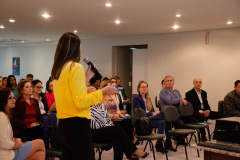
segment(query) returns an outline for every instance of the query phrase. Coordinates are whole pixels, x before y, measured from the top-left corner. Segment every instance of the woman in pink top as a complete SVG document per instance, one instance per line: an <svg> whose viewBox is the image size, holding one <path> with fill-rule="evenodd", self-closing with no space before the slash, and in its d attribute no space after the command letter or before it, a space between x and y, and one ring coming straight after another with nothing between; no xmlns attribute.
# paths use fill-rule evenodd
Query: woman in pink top
<svg viewBox="0 0 240 160"><path fill-rule="evenodd" d="M55 108L56 108L55 104L55 100L53 92L53 85L51 80L48 80L46 84L46 90L49 91L45 94L49 108L49 109L53 106ZM53 110L52 108L51 110Z"/></svg>

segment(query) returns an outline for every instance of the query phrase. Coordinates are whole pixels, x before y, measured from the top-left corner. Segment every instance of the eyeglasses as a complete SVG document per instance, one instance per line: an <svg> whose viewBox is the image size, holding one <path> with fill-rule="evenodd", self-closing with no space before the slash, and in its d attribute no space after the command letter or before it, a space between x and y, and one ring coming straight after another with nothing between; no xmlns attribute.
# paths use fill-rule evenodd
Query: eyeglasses
<svg viewBox="0 0 240 160"><path fill-rule="evenodd" d="M37 86L36 88L41 89L44 87Z"/></svg>
<svg viewBox="0 0 240 160"><path fill-rule="evenodd" d="M141 86L143 87L139 87L142 88L148 88L148 86Z"/></svg>
<svg viewBox="0 0 240 160"><path fill-rule="evenodd" d="M14 97L8 97L8 100L16 100L18 98Z"/></svg>
<svg viewBox="0 0 240 160"><path fill-rule="evenodd" d="M115 81L111 81L111 83L117 83Z"/></svg>

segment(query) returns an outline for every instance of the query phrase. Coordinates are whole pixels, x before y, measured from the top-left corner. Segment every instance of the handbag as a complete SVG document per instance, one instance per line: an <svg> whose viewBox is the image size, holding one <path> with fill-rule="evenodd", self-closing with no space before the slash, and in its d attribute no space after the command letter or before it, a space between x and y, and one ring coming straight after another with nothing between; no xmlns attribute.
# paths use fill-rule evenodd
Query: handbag
<svg viewBox="0 0 240 160"><path fill-rule="evenodd" d="M150 124L150 121L148 117L140 117L142 118L137 118L135 123L136 133L137 135L142 136L148 135L152 133L152 128Z"/></svg>

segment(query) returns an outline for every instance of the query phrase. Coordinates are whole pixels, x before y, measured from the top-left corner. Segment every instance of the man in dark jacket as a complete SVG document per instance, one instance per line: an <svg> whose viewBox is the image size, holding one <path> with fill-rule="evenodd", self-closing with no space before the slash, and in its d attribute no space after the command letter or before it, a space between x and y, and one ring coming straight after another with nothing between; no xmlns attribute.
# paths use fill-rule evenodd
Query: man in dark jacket
<svg viewBox="0 0 240 160"><path fill-rule="evenodd" d="M186 93L185 96L187 101L191 103L194 109L193 117L197 119L199 122L203 122L207 120L208 119L215 119L219 118L219 116L218 112L212 112L208 103L207 96L207 92L201 89L202 84L202 80L199 78L195 78L193 81L194 88ZM202 140L205 141L206 139L206 134L204 129L201 129L200 131L202 136Z"/></svg>
<svg viewBox="0 0 240 160"><path fill-rule="evenodd" d="M234 90L230 92L225 96L223 106L223 116L226 117L230 117L235 116L240 117L240 80L237 80L235 83Z"/></svg>

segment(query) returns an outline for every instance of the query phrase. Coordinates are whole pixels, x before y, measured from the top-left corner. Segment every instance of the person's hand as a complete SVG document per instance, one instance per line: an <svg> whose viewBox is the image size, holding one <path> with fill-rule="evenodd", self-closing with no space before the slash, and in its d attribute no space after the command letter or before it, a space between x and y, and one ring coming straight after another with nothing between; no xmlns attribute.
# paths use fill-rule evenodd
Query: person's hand
<svg viewBox="0 0 240 160"><path fill-rule="evenodd" d="M22 142L20 138L16 138L14 143L14 147L13 145L12 149L17 149L21 147L23 143Z"/></svg>
<svg viewBox="0 0 240 160"><path fill-rule="evenodd" d="M204 117L209 117L209 113L210 115L209 111L203 111L202 113Z"/></svg>
<svg viewBox="0 0 240 160"><path fill-rule="evenodd" d="M48 112L51 113L52 112L56 112L56 102L54 102Z"/></svg>
<svg viewBox="0 0 240 160"><path fill-rule="evenodd" d="M153 114L154 117L156 115L161 112L159 111L155 111Z"/></svg>
<svg viewBox="0 0 240 160"><path fill-rule="evenodd" d="M124 110L120 110L120 113L124 116L126 116L126 114Z"/></svg>
<svg viewBox="0 0 240 160"><path fill-rule="evenodd" d="M130 102L130 101L129 97L128 99L122 101L125 102Z"/></svg>
<svg viewBox="0 0 240 160"><path fill-rule="evenodd" d="M112 117L113 120L119 119L120 118L119 114L114 114Z"/></svg>
<svg viewBox="0 0 240 160"><path fill-rule="evenodd" d="M38 122L34 122L33 124L32 122L30 127L33 127L39 125L39 123Z"/></svg>
<svg viewBox="0 0 240 160"><path fill-rule="evenodd" d="M86 73L86 83L87 85L90 80L95 74L91 69L91 65L89 65L87 70Z"/></svg>
<svg viewBox="0 0 240 160"><path fill-rule="evenodd" d="M184 103L182 104L187 105L187 101L183 99L183 100L180 101L180 103Z"/></svg>
<svg viewBox="0 0 240 160"><path fill-rule="evenodd" d="M118 89L114 87L110 86L107 86L101 89L101 90L103 94L109 94L110 95L118 93Z"/></svg>

